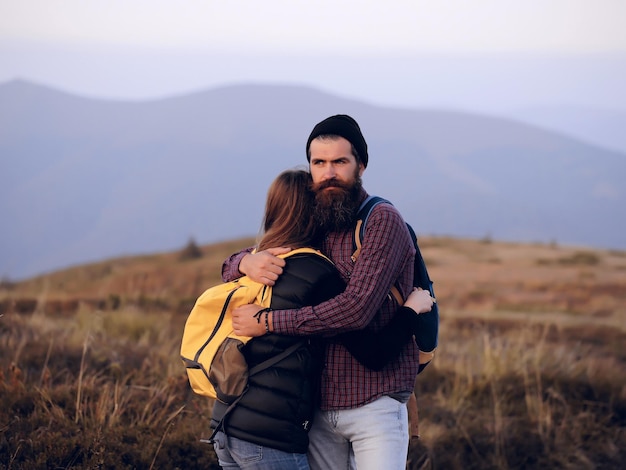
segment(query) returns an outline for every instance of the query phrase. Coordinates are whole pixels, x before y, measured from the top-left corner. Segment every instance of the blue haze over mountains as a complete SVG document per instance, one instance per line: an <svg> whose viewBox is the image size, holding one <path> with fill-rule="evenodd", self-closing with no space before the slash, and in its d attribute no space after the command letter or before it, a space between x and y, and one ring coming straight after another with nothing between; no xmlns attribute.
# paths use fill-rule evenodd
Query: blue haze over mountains
<svg viewBox="0 0 626 470"><path fill-rule="evenodd" d="M370 163L363 179L367 191L390 198L420 235L443 235L513 241L551 243L626 250L625 184L626 152L589 143L565 134L509 119L458 112L381 107L346 99L308 87L277 85L235 85L159 100L132 102L86 99L21 80L0 84L0 221L0 276L19 279L66 267L116 256L181 249L191 237L201 244L255 235L259 229L267 187L280 170L307 165L303 146L314 123L334 113L348 113L359 121L369 146Z"/></svg>

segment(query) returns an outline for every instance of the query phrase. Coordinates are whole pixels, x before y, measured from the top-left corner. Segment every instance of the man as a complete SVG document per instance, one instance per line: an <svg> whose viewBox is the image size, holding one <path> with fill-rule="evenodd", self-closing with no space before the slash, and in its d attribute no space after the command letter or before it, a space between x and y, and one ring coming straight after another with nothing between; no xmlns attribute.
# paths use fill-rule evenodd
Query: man
<svg viewBox="0 0 626 470"><path fill-rule="evenodd" d="M343 345L332 340L332 336L344 332L366 328L379 329L390 320L397 308L395 301L388 293L394 284L399 287L405 299L411 290L415 250L403 219L394 207L385 203L376 206L370 216L358 261L352 261L354 227L359 206L368 197L360 181L368 163L367 144L356 121L347 115L334 115L314 126L306 146L316 200L315 217L326 233L320 249L335 262L348 287L342 294L315 307L272 311L260 322L253 316L261 307L252 305L241 307L233 313L233 325L238 335L259 336L269 331L289 335L323 335L328 337L324 369L321 380L321 404L310 432L309 461L312 469L373 469L405 469L408 444L408 423L406 403L412 391L418 368L418 351L414 342L409 342L398 358L379 371L367 369L353 358ZM285 261L275 256L286 248L276 248L253 254L248 252L234 255L223 265L224 280L236 278L242 273L271 286L281 273Z"/></svg>

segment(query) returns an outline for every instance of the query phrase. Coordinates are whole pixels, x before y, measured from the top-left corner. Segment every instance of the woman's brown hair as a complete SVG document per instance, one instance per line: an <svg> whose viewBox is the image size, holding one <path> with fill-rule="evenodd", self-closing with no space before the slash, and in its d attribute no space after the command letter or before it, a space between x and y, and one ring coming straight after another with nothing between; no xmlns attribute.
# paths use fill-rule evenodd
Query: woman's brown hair
<svg viewBox="0 0 626 470"><path fill-rule="evenodd" d="M263 223L263 232L257 248L258 251L273 247L289 247L293 249L303 247L316 246L318 232L313 217L314 196L311 187L311 178L309 172L304 170L285 170L275 179L268 190Z"/></svg>

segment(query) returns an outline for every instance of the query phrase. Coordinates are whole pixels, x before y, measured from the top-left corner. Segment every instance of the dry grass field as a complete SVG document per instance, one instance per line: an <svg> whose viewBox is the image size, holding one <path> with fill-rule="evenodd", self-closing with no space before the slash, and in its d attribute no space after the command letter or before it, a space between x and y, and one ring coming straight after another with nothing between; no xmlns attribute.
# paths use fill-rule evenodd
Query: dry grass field
<svg viewBox="0 0 626 470"><path fill-rule="evenodd" d="M603 469L622 468L626 453L626 253L561 246L425 237L419 242L433 278L441 312L440 345L436 359L417 379L421 439L411 443L408 469ZM202 256L189 246L179 252L115 259L64 270L17 283L4 280L0 286L0 469L98 468L159 469L218 468L211 446L200 441L208 435L210 402L190 392L178 353L183 324L195 298L207 287L219 282L219 265L226 256L252 241L239 240L227 243L201 247Z"/></svg>

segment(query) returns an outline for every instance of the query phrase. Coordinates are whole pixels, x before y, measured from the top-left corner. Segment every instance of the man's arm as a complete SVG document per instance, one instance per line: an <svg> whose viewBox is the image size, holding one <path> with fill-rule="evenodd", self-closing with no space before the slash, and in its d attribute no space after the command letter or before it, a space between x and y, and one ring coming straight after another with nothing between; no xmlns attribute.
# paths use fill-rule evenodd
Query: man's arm
<svg viewBox="0 0 626 470"><path fill-rule="evenodd" d="M222 282L229 282L238 279L244 275L239 269L240 261L241 263L242 258L251 253L254 248L250 247L232 255L223 262L222 267Z"/></svg>
<svg viewBox="0 0 626 470"><path fill-rule="evenodd" d="M399 279L407 295L412 283L412 269L415 250L406 226L401 216L392 205L382 204L374 209L370 217L364 238L360 255L352 270L346 290L341 294L314 307L286 310L276 310L268 315L269 329L278 333L293 335L335 334L347 331L362 329L370 323L383 304L392 285ZM236 333L248 336L259 336L265 333L265 325L257 323L253 316L262 307L252 305L239 307L233 311L233 325ZM348 247L345 237L353 234L343 234L343 244L337 248L338 253ZM393 304L389 307L393 313L397 307L393 301L389 300ZM341 252L346 259L350 254ZM336 258L336 253L330 256Z"/></svg>

